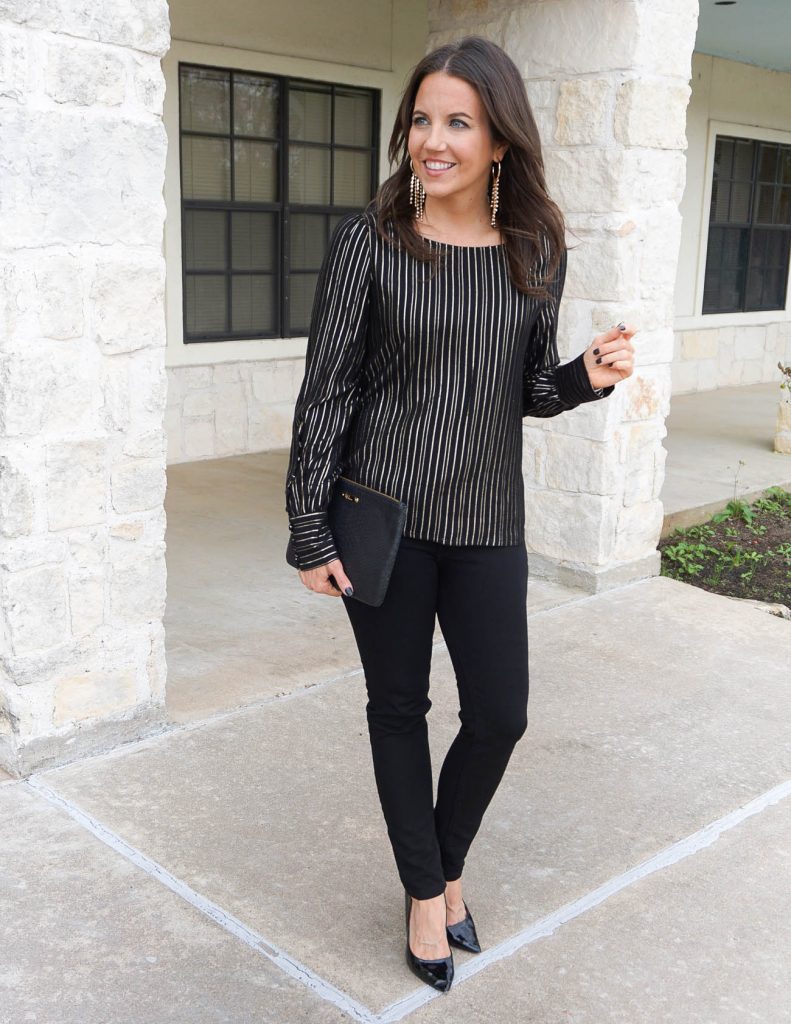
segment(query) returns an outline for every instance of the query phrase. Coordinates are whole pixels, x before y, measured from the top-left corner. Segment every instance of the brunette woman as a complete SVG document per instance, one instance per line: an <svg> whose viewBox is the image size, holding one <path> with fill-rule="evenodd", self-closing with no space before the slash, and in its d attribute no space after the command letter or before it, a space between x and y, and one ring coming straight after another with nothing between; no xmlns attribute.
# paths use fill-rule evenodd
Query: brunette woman
<svg viewBox="0 0 791 1024"><path fill-rule="evenodd" d="M406 960L418 977L445 992L454 978L451 945L477 953L481 949L471 913L461 892L464 861L528 718L527 562L522 454L522 416L550 417L605 397L633 371L633 325L621 323L595 336L583 353L561 365L555 339L567 257L563 215L547 192L539 135L519 70L501 48L483 38L469 37L439 47L419 61L406 85L390 140L389 155L395 169L364 212L344 217L333 233L318 282L308 342L304 382L297 400L286 490L287 508L302 583L316 593L342 597L359 650L367 691L366 711L376 784L399 876L405 889ZM355 599L328 525L327 508L333 484L340 474L406 502L407 520L384 602L376 608ZM460 728L440 767L435 806L427 727L432 639L437 618L453 665L458 689Z"/></svg>

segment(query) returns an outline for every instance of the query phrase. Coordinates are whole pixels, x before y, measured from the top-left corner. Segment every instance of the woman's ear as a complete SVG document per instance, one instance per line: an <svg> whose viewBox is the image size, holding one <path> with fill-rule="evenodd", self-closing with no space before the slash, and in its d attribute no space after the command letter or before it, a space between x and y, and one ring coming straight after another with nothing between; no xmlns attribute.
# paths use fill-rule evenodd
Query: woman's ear
<svg viewBox="0 0 791 1024"><path fill-rule="evenodd" d="M503 144L495 148L493 159L495 161L502 161L503 158L508 149L508 144Z"/></svg>

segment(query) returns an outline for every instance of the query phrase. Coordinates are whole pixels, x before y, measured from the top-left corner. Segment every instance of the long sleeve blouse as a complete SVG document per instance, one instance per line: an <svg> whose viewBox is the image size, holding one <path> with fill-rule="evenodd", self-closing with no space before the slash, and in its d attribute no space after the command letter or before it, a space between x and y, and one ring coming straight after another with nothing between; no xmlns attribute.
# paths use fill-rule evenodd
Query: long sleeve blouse
<svg viewBox="0 0 791 1024"><path fill-rule="evenodd" d="M561 365L556 348L558 308L565 280L567 254L565 249L547 301L524 295L510 282L505 245L464 246L430 240L431 247L441 250L445 260L438 271L377 235L373 210L346 216L335 228L319 275L309 331L304 376L296 403L286 485L286 506L296 557L305 570L339 558L326 515L335 481L340 474L403 500L408 505L404 535L455 545L508 545L522 541L525 523L521 420L524 416L550 417L611 394L613 387L593 389L581 355ZM543 277L550 253L546 247L537 270Z"/></svg>

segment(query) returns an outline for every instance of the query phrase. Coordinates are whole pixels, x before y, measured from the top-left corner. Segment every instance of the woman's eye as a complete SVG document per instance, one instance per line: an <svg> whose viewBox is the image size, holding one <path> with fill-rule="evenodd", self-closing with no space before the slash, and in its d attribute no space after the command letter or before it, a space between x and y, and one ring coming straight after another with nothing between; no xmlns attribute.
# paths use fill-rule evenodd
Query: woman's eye
<svg viewBox="0 0 791 1024"><path fill-rule="evenodd" d="M413 124L417 124L421 121L425 120L425 118L420 115L418 115L413 118L412 122Z"/></svg>
<svg viewBox="0 0 791 1024"><path fill-rule="evenodd" d="M467 127L466 123L462 121L459 119L453 119L450 124L457 124L461 126L462 127Z"/></svg>

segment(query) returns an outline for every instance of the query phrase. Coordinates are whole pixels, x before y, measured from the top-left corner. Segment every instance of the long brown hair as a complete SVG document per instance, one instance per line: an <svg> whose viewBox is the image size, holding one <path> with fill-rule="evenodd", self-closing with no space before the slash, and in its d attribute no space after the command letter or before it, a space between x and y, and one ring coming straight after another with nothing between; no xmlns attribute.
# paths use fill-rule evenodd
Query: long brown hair
<svg viewBox="0 0 791 1024"><path fill-rule="evenodd" d="M506 51L481 36L468 36L432 50L414 67L401 99L388 147L389 162L398 169L380 185L369 208L375 208L378 234L389 241L399 243L415 258L436 263L441 253L430 249L424 237L414 227L414 211L409 198L409 184L412 172L408 151L408 140L416 95L424 76L442 71L466 81L477 90L488 117L494 143L509 143L501 164L498 221L508 259L509 277L522 293L547 299L546 283L552 280L566 242L563 213L547 192L540 137L521 75ZM546 242L551 249L547 275L541 281L532 273L538 258L544 254Z"/></svg>

